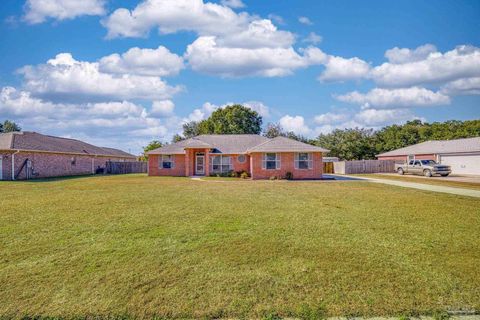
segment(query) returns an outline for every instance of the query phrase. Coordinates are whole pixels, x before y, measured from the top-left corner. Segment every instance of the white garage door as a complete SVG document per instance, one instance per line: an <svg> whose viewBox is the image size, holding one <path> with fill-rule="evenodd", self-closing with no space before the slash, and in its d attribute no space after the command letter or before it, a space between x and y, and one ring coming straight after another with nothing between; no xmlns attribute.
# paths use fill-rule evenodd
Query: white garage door
<svg viewBox="0 0 480 320"><path fill-rule="evenodd" d="M440 159L441 164L451 165L452 170L452 174L465 174L480 175L480 154L476 155L442 155Z"/></svg>

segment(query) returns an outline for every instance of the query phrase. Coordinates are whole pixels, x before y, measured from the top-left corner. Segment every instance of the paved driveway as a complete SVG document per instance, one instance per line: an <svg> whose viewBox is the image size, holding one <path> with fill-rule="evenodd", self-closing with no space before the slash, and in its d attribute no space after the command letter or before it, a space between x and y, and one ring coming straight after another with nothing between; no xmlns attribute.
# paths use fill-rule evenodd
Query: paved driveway
<svg viewBox="0 0 480 320"><path fill-rule="evenodd" d="M476 183L480 184L480 176L473 175L469 176L451 175L447 177L437 177L439 176L428 177L416 175L404 175L405 177L409 177L421 179L436 179L444 181L466 182L472 183ZM399 176L398 174L394 173L378 173L378 175Z"/></svg>
<svg viewBox="0 0 480 320"><path fill-rule="evenodd" d="M328 175L339 179L340 180L349 180L347 179L356 180L362 180L375 183L379 183L397 186L402 187L411 188L429 191L446 193L465 196L475 197L480 198L480 191L476 190L461 188L442 186L419 183L400 181L383 179L364 177L359 177L344 175Z"/></svg>

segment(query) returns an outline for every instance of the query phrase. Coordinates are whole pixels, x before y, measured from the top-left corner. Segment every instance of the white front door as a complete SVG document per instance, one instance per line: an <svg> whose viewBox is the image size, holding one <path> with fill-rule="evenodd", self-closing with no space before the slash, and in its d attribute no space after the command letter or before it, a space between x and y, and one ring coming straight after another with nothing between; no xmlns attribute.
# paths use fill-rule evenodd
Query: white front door
<svg viewBox="0 0 480 320"><path fill-rule="evenodd" d="M202 154L198 154L196 155L195 168L195 174L198 175L204 175L205 173L204 164L205 156Z"/></svg>

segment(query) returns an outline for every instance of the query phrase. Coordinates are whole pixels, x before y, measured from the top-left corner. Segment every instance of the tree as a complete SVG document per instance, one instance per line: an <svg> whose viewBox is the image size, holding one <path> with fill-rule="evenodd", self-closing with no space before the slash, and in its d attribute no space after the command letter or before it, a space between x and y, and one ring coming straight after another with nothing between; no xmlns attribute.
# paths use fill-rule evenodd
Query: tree
<svg viewBox="0 0 480 320"><path fill-rule="evenodd" d="M148 159L148 157L147 152L162 147L163 145L160 141L156 140L152 140L147 146L143 147L143 153L141 157L139 158L143 161L147 161Z"/></svg>
<svg viewBox="0 0 480 320"><path fill-rule="evenodd" d="M295 134L293 131L288 131L284 130L282 126L278 123L268 123L266 127L263 132L264 137L273 138L280 136L285 137L302 142L310 144L315 145L315 140L312 140L300 135Z"/></svg>
<svg viewBox="0 0 480 320"><path fill-rule="evenodd" d="M211 114L210 117L199 122L190 122L183 125L183 135L187 138L202 134L261 134L262 117L255 111L241 105L237 104L218 109Z"/></svg>
<svg viewBox="0 0 480 320"><path fill-rule="evenodd" d="M175 134L172 138L172 143L174 143L184 140L185 138L178 134Z"/></svg>
<svg viewBox="0 0 480 320"><path fill-rule="evenodd" d="M347 129L343 130L337 129L328 134L322 134L317 138L316 143L317 145L330 150L329 155L345 160L374 159L376 154L375 143L375 137L373 129L355 128L353 129Z"/></svg>
<svg viewBox="0 0 480 320"><path fill-rule="evenodd" d="M1 132L5 133L12 132L21 131L21 127L13 121L6 120L2 123L4 124L0 123L0 134Z"/></svg>

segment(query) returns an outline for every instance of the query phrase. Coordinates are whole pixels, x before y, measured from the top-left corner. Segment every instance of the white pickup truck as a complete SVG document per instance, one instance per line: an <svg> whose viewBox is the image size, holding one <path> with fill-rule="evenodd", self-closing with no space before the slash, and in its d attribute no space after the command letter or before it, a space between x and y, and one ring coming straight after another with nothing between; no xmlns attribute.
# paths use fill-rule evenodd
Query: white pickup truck
<svg viewBox="0 0 480 320"><path fill-rule="evenodd" d="M447 176L451 173L451 167L446 165L439 164L432 160L411 160L406 164L396 165L395 169L399 175L408 174L412 174L423 175L427 177L430 177L434 175Z"/></svg>

